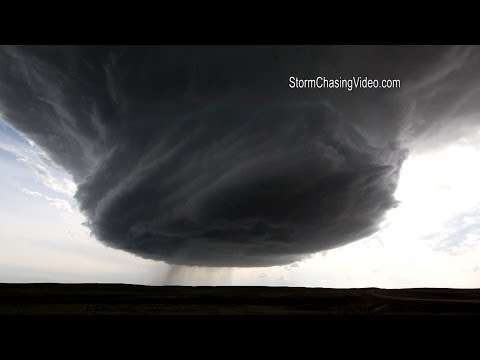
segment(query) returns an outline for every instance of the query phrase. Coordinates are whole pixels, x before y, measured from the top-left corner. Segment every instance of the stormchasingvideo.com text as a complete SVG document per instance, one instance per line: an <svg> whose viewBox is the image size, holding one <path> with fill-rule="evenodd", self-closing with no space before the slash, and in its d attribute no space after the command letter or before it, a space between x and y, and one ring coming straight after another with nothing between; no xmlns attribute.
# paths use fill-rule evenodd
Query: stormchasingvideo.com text
<svg viewBox="0 0 480 360"><path fill-rule="evenodd" d="M323 76L319 76L315 78L308 79L304 79L293 76L289 77L289 87L293 89L345 89L349 91L356 89L398 89L401 85L401 81L398 79L373 79L366 77L357 77L343 78L341 77L332 79Z"/></svg>

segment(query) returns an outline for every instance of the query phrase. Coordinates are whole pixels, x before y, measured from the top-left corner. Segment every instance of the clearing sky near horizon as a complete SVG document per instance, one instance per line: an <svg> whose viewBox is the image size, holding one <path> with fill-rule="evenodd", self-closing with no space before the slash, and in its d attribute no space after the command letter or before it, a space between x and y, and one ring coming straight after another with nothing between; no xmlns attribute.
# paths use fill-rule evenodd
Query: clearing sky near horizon
<svg viewBox="0 0 480 360"><path fill-rule="evenodd" d="M78 260L65 260L69 267L77 261L93 271L90 278L108 281L109 265L118 270L123 262L132 268L121 282L144 282L151 269L166 264L177 266L206 267L234 268L241 276L230 282L242 284L257 283L322 286L354 283L344 278L348 263L360 274L364 268L376 267L360 281L367 286L377 285L379 275L386 284L431 286L429 281L457 281L458 286L478 286L480 222L480 195L476 185L480 180L480 48L464 46L255 46L251 47L169 46L114 47L92 46L4 46L0 48L0 162L4 175L0 187L3 197L0 265L6 281L14 281L15 266L26 261L36 273L25 253L34 236L46 238L43 250L70 251ZM408 262L419 257L433 260L429 265L410 264L404 279L391 280L393 260ZM89 238L88 243L70 243L59 232L60 223L75 237ZM310 82L316 86L290 86L292 77ZM443 273L460 262L466 274ZM372 242L392 252L370 254ZM29 229L42 216L40 236ZM425 278L437 260L442 271ZM320 267L331 279L313 278ZM353 249L348 261L341 256L345 249ZM46 255L61 262L63 256Z"/></svg>

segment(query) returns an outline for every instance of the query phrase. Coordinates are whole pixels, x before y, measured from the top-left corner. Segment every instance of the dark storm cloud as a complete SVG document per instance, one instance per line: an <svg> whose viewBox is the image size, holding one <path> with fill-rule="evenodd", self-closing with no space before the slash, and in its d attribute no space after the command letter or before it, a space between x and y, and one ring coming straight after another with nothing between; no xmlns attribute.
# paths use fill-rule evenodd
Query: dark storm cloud
<svg viewBox="0 0 480 360"><path fill-rule="evenodd" d="M426 142L434 127L448 130L449 118L459 117L466 130L472 123L471 114L477 112L478 49L456 47L3 47L0 52L0 109L4 118L46 150L54 161L72 173L78 186L77 200L97 238L106 244L147 258L162 260L175 264L211 266L266 266L294 262L313 252L337 247L374 233L385 212L396 205L394 197L399 171L409 146L421 138ZM288 87L288 77L310 78L322 75L329 78L357 76L401 79L402 89L358 89L351 92L344 89L292 89Z"/></svg>

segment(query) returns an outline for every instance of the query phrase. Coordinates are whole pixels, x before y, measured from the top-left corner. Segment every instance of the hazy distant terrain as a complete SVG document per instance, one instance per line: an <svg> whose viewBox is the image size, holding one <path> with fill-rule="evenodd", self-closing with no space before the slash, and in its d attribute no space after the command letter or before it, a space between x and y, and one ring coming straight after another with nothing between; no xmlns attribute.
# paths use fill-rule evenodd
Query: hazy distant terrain
<svg viewBox="0 0 480 360"><path fill-rule="evenodd" d="M317 315L361 315L374 316L397 315L480 315L480 289L413 289L391 290L373 288L357 289L291 288L275 287L208 287L150 286L107 284L0 284L0 315L13 315L18 314L33 315L37 314L70 315L195 315L300 315L308 314Z"/></svg>

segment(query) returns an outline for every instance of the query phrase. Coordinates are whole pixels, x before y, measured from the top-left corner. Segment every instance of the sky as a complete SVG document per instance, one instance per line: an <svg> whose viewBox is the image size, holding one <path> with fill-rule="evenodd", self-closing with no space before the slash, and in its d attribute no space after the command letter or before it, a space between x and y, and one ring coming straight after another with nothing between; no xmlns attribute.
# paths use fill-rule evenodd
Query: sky
<svg viewBox="0 0 480 360"><path fill-rule="evenodd" d="M479 56L476 47L340 47L288 48L156 48L151 49L68 47L60 49L3 47L0 54L0 130L0 282L99 282L144 284L301 286L314 287L446 287L471 288L480 286L480 166L480 123L477 109ZM360 74L378 78L401 78L401 89L289 89L288 74L315 78L319 73L334 77ZM253 61L245 56L255 50Z"/></svg>

